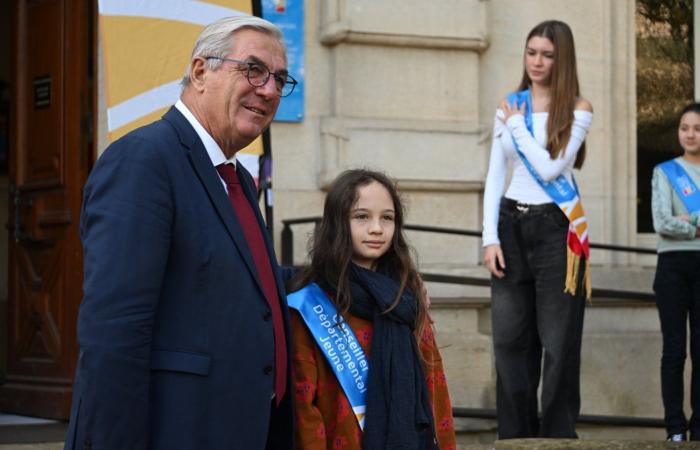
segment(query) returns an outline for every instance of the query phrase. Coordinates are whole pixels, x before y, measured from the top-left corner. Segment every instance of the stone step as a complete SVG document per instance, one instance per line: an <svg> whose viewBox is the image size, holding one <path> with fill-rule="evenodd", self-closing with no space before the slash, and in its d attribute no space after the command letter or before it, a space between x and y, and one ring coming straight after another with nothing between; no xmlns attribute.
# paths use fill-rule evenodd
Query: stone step
<svg viewBox="0 0 700 450"><path fill-rule="evenodd" d="M35 447L38 449L61 448L63 447L56 447L57 443L62 443L67 429L67 423L53 420L2 413L0 413L0 450L19 449L35 449L30 446L43 445L48 445L52 447Z"/></svg>
<svg viewBox="0 0 700 450"><path fill-rule="evenodd" d="M0 450L63 450L63 441L60 442L37 443L27 444L0 444Z"/></svg>
<svg viewBox="0 0 700 450"><path fill-rule="evenodd" d="M651 293L655 271L655 267L637 266L628 266L594 265L591 269L591 279L594 289L612 289L625 291L644 292ZM430 295L436 297L490 297L490 286L480 286L462 285L450 283L428 282L427 285ZM487 281L491 276L483 265L424 264L420 268L421 272L432 274L438 274L473 277Z"/></svg>
<svg viewBox="0 0 700 450"><path fill-rule="evenodd" d="M515 439L494 442L493 450L654 450L683 449L700 449L700 443L691 442L673 443L662 441L620 440L589 440L557 439Z"/></svg>
<svg viewBox="0 0 700 450"><path fill-rule="evenodd" d="M665 442L665 432L664 428L644 427L633 427L578 424L576 430L580 440L597 442L602 441L626 441ZM496 420L484 419L475 419L455 418L455 426L457 434L458 450L481 450L497 448L494 443L498 442L496 438Z"/></svg>
<svg viewBox="0 0 700 450"><path fill-rule="evenodd" d="M577 440L553 439L519 439L499 441L489 444L458 444L458 450L658 450L681 449L700 449L700 443L672 443L661 441L617 440L587 440L583 439ZM0 445L0 450L60 450L64 447L62 442L53 442L49 443L25 444L10 444Z"/></svg>
<svg viewBox="0 0 700 450"><path fill-rule="evenodd" d="M582 349L581 382L582 414L660 419L663 415L659 374L659 364L662 344L657 310L653 302L629 300L612 302L596 300L586 306ZM434 296L430 309L445 370L452 403L456 407L495 409L495 374L491 333L490 305L486 296L453 298ZM655 429L650 440L663 439L663 430ZM613 430L610 438L620 438ZM689 378L690 364L686 364L686 371Z"/></svg>
<svg viewBox="0 0 700 450"><path fill-rule="evenodd" d="M518 450L537 449L545 450L562 449L589 450L608 449L671 449L676 448L676 444L664 442L664 431L660 429L646 428L612 427L579 425L577 430L581 440L522 439L518 440L495 441L495 422L490 420L474 419L457 419L458 435L458 450ZM5 434L6 428L1 428L0 432L3 436L3 442L0 446L0 450L62 450L63 442L59 440L53 440L49 442L41 442L47 431L36 425L26 427L18 443L12 443L10 436ZM684 443L682 448L700 448L700 444L690 443Z"/></svg>

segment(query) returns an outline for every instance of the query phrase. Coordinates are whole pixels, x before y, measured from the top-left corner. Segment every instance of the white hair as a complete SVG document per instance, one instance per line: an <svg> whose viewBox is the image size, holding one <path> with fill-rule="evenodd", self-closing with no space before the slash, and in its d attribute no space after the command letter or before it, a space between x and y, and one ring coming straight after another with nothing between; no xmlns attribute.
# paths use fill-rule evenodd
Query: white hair
<svg viewBox="0 0 700 450"><path fill-rule="evenodd" d="M195 44L184 76L180 84L184 87L190 84L190 72L192 68L192 61L197 57L208 57L225 58L230 51L235 39L234 35L238 30L246 28L256 30L269 35L277 39L286 55L286 48L283 35L279 28L267 20L254 16L234 16L220 19L207 26L200 34ZM207 69L216 70L221 66L222 61L217 59L210 59L205 62Z"/></svg>

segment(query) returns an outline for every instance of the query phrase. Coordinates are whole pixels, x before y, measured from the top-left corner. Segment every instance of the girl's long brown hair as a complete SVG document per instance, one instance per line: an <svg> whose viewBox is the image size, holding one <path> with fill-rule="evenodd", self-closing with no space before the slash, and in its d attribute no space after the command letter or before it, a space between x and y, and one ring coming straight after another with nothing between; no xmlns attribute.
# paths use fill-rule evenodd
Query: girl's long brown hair
<svg viewBox="0 0 700 450"><path fill-rule="evenodd" d="M419 340L427 320L427 308L421 280L411 257L410 250L404 235L404 208L394 181L382 173L365 169L353 169L341 173L332 184L325 200L322 221L317 227L310 243L310 265L291 280L288 287L288 292L293 292L312 282L316 282L325 288L331 288L336 294L333 300L341 316L348 312L353 301L350 289L349 272L353 254L353 246L350 228L351 207L357 202L358 188L376 181L386 188L392 199L395 212L395 229L391 245L385 254L380 257L377 263L399 279L400 288L392 305L385 313L396 307L405 289L409 289L417 298L416 336Z"/></svg>
<svg viewBox="0 0 700 450"><path fill-rule="evenodd" d="M573 113L580 93L577 71L574 40L572 31L566 23L554 20L548 20L537 25L531 30L526 39L526 46L532 37L544 37L551 41L554 47L554 58L550 81L550 99L547 126L547 148L552 159L559 157L564 150L569 141L574 117ZM574 164L574 168L581 168L585 159L586 150L584 141L579 150ZM530 88L532 81L524 68L522 78L518 91Z"/></svg>

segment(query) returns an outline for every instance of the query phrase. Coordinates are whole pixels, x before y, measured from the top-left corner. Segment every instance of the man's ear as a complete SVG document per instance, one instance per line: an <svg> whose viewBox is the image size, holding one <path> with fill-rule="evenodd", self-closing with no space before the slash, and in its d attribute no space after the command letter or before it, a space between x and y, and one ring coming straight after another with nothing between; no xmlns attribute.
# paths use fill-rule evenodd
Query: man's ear
<svg viewBox="0 0 700 450"><path fill-rule="evenodd" d="M195 90L199 92L203 91L204 87L204 83L206 79L207 74L209 70L206 66L206 60L200 57L195 57L192 61L189 76L190 74L190 83Z"/></svg>

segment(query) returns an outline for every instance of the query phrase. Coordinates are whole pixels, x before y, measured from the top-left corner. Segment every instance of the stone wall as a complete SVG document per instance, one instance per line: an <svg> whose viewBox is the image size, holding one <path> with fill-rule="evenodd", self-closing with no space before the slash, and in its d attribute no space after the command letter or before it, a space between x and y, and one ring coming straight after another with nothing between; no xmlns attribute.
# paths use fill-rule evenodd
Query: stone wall
<svg viewBox="0 0 700 450"><path fill-rule="evenodd" d="M324 188L342 170L353 167L369 167L383 170L399 180L407 201L409 221L464 228L477 228L480 222L479 201L488 155L480 147L484 129L479 114L479 57L488 45L486 29L487 2L475 0L441 0L429 3L391 0L380 1L306 1L306 117L302 124L274 124L272 129L276 220L320 214ZM440 240L424 235L416 240L422 262L426 264L444 263L463 266L467 259L476 263L478 242L471 241L471 250L442 248L439 252L426 250L440 245ZM306 237L302 234L295 243L297 248L304 248Z"/></svg>
<svg viewBox="0 0 700 450"><path fill-rule="evenodd" d="M516 86L521 77L524 40L529 29L542 20L554 18L570 23L576 38L582 94L594 104L595 117L588 141L588 161L578 177L595 242L625 244L654 244L635 233L635 121L634 0L598 0L589 2L544 0L438 0L431 2L388 0L378 1L306 0L305 118L303 123L276 123L272 126L276 231L281 229L280 220L320 214L324 187L343 169L361 166L380 168L398 179L407 200L409 223L476 229L481 227L481 195L487 168L494 111L499 100ZM480 262L479 241L470 238L454 246L446 246L444 238L421 234L412 240L423 267L459 272ZM592 263L608 267L654 263L652 259L596 251ZM307 236L299 232L295 247L304 248Z"/></svg>
<svg viewBox="0 0 700 450"><path fill-rule="evenodd" d="M682 444L654 441L626 440L579 440L557 439L515 439L509 440L499 441L494 444L493 450L667 450L686 447L693 448L699 448L695 443L683 443Z"/></svg>
<svg viewBox="0 0 700 450"><path fill-rule="evenodd" d="M407 223L480 230L483 183L487 170L494 111L500 99L518 85L522 72L522 56L527 32L542 19L560 19L570 24L575 35L582 95L594 105L594 122L588 138L588 157L584 169L577 175L594 242L653 247L653 237L636 235L636 137L634 0L437 0L432 2L388 0L306 0L305 117L303 123L273 123L272 130L274 166L275 224L277 246L282 219L321 215L324 188L339 171L350 167L367 166L382 169L399 180L408 209ZM661 345L656 310L649 304L608 307L594 303L587 311L583 349L583 412L587 414L611 414L661 418L658 370ZM488 306L477 303L457 305L453 302L432 307L456 406L495 408L495 386ZM488 276L480 264L481 252L479 239L409 232L422 271ZM654 264L654 257L594 250L592 258L594 286L649 292L654 272L641 266ZM433 297L488 296L488 289L430 283ZM295 230L295 262L302 263L311 226L297 226Z"/></svg>

